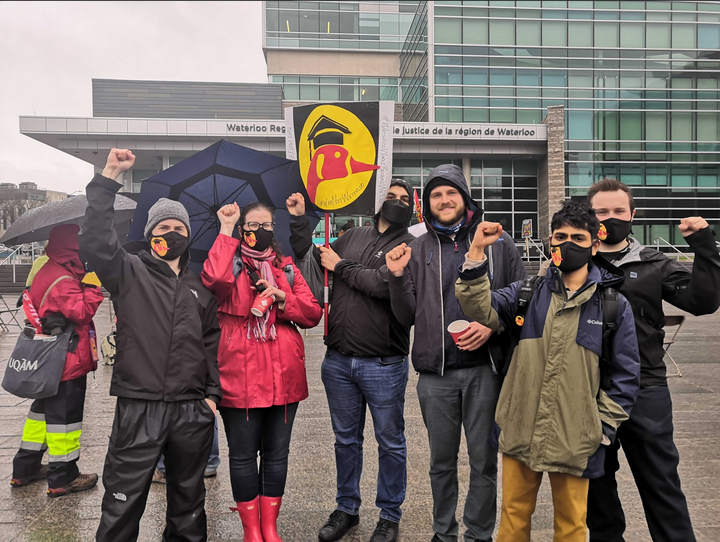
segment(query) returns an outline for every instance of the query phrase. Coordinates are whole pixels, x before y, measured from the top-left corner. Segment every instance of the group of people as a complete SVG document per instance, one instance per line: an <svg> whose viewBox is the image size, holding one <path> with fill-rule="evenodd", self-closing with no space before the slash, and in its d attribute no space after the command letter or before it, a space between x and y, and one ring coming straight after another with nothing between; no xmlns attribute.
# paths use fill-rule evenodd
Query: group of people
<svg viewBox="0 0 720 542"><path fill-rule="evenodd" d="M322 376L334 434L337 481L336 507L317 535L320 542L338 541L358 523L366 409L372 416L379 461L376 502L380 515L370 542L397 541L408 480L404 412L413 325L412 364L418 376L417 392L429 440L434 542L457 542L458 457L464 429L471 472L463 517L465 541L491 541L496 521L498 450L502 455L502 506L498 542L530 541L531 518L543 473L548 471L553 495L556 541L586 541L621 541L626 526L615 478L622 445L638 486L653 541L695 541L678 474L679 456L673 440L672 408L663 359L663 300L693 314L709 314L720 307L720 258L712 230L700 216L681 220L680 229L696 257L691 271L631 237L634 202L628 186L608 178L591 186L586 203L568 202L551 218L550 261L539 277L529 279L512 239L499 224L485 222L459 167L442 164L427 177L423 194L425 232L417 238L407 231L414 211L414 188L395 178L372 225L350 228L328 247L315 246L301 193L288 197L292 249L298 259L310 252L334 276ZM280 542L276 525L285 486L292 429L299 403L308 397L303 339L297 329L317 326L323 313L296 264L282 253L274 237L274 211L263 204L226 205L217 212L221 230L198 277L188 267L191 224L182 204L162 198L150 209L143 242L121 246L114 228L113 205L120 175L134 165L131 151L112 149L105 168L87 187L88 207L80 235L76 226L57 227L47 246L48 262L39 270L28 293L44 327L59 315L74 324L80 342L68 356L58 397L33 402L14 463L12 485L18 487L47 478L49 495L57 496L94 487L99 477L77 471L86 376L95 366L92 319L103 298L98 288L83 282L86 261L110 294L117 313L117 354L110 391L118 400L102 479L105 489L97 541L135 541L158 459L163 455L167 493L166 540L207 540L203 477L212 447L216 413L221 412L228 441L231 487L246 542ZM450 332L449 324L465 321L464 333ZM50 453L47 470L41 463L45 449Z"/></svg>

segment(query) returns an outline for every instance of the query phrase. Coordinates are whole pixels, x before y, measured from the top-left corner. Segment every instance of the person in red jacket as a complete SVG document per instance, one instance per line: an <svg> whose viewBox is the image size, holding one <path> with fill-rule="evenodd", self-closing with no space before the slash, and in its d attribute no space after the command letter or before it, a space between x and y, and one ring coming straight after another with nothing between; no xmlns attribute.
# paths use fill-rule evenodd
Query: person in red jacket
<svg viewBox="0 0 720 542"><path fill-rule="evenodd" d="M218 360L223 397L220 406L228 441L232 492L243 526L245 542L282 542L275 529L287 475L290 437L299 402L308 397L303 340L296 327L309 328L319 324L322 311L302 276L290 257L283 257L275 240L273 215L270 209L261 203L250 204L241 211L236 202L217 211L222 229L209 253L201 277L206 287L213 292L218 302L218 316L221 332ZM258 298L272 303L264 314L256 316L250 311ZM239 220L241 240L233 238L233 229ZM259 470L257 461L258 453L261 457Z"/></svg>
<svg viewBox="0 0 720 542"><path fill-rule="evenodd" d="M81 283L85 273L85 267L79 255L78 237L79 227L75 225L60 225L51 230L46 251L49 260L36 274L30 291L25 294L24 306L27 317L38 333L51 334L52 328L74 323L77 343L73 351L68 351L60 385L55 396L33 401L24 427L21 445L13 461L12 487L20 487L47 477L49 496L54 497L93 488L98 482L98 474L80 474L77 464L80 454L80 440L86 389L86 374L97 369L97 351L94 326L92 320L103 300L100 288ZM48 469L42 467L41 462L46 449L49 456Z"/></svg>

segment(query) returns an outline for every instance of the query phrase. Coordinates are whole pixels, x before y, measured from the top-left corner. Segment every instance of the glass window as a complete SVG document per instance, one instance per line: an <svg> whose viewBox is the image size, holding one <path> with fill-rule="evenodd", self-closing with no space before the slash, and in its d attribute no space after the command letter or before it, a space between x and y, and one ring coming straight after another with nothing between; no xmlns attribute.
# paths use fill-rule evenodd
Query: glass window
<svg viewBox="0 0 720 542"><path fill-rule="evenodd" d="M488 25L487 20L475 19L464 19L462 22L462 28L463 32L462 41L465 44L474 44L487 45L488 41Z"/></svg>
<svg viewBox="0 0 720 542"><path fill-rule="evenodd" d="M435 18L435 39L437 43L460 44L462 39L462 19L446 18Z"/></svg>
<svg viewBox="0 0 720 542"><path fill-rule="evenodd" d="M527 46L541 46L541 21L521 20L516 21L517 31L517 44Z"/></svg>
<svg viewBox="0 0 720 542"><path fill-rule="evenodd" d="M671 48L671 25L667 24L648 24L646 29L647 41L647 48Z"/></svg>
<svg viewBox="0 0 720 542"><path fill-rule="evenodd" d="M672 27L672 46L674 49L683 48L687 48L692 49L696 48L696 28L694 25L682 24L674 24Z"/></svg>
<svg viewBox="0 0 720 542"><path fill-rule="evenodd" d="M671 123L672 141L692 141L692 113L678 112L671 112Z"/></svg>
<svg viewBox="0 0 720 542"><path fill-rule="evenodd" d="M490 26L490 37L489 41L490 45L515 45L515 20L506 20L498 19L496 20L492 20Z"/></svg>
<svg viewBox="0 0 720 542"><path fill-rule="evenodd" d="M542 30L543 46L567 46L567 23L564 21L552 21L548 20L542 22Z"/></svg>
<svg viewBox="0 0 720 542"><path fill-rule="evenodd" d="M283 86L283 94L285 100L300 100L300 94L299 85L295 84L289 84L285 83Z"/></svg>
<svg viewBox="0 0 720 542"><path fill-rule="evenodd" d="M569 139L578 140L589 140L593 139L593 115L592 111L568 111L568 133Z"/></svg>
<svg viewBox="0 0 720 542"><path fill-rule="evenodd" d="M713 50L720 49L720 25L698 25L698 49L711 49Z"/></svg>
<svg viewBox="0 0 720 542"><path fill-rule="evenodd" d="M594 47L618 47L619 43L618 28L618 23L595 22L595 36Z"/></svg>
<svg viewBox="0 0 720 542"><path fill-rule="evenodd" d="M697 115L697 139L700 141L720 141L720 134L718 130L718 115L714 113L706 112Z"/></svg>
<svg viewBox="0 0 720 542"><path fill-rule="evenodd" d="M642 23L627 23L623 22L620 26L620 45L624 48L645 48L645 25Z"/></svg>
<svg viewBox="0 0 720 542"><path fill-rule="evenodd" d="M624 111L620 113L620 139L625 140L641 140L642 138L641 112L626 112Z"/></svg>
<svg viewBox="0 0 720 542"><path fill-rule="evenodd" d="M647 140L663 141L667 141L666 125L667 127L667 113L663 112L655 112L649 111L645 113L645 123L646 131L645 131Z"/></svg>
<svg viewBox="0 0 720 542"><path fill-rule="evenodd" d="M299 26L300 32L308 32L317 33L319 30L319 12L315 11L303 11L301 16L299 18Z"/></svg>
<svg viewBox="0 0 720 542"><path fill-rule="evenodd" d="M572 21L568 23L568 41L570 46L579 47L591 47L593 44L593 32L592 23L588 22L578 22Z"/></svg>
<svg viewBox="0 0 720 542"><path fill-rule="evenodd" d="M339 86L320 86L320 100L325 101L336 101L340 99L340 91Z"/></svg>

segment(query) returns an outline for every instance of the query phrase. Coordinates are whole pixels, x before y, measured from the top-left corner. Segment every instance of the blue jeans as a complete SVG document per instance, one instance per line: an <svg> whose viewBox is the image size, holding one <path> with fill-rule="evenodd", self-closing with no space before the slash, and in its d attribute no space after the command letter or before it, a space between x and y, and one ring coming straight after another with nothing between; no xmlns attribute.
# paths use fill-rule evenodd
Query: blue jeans
<svg viewBox="0 0 720 542"><path fill-rule="evenodd" d="M216 470L220 464L219 447L219 441L218 422L216 416L215 420L214 435L211 451L206 468L207 469ZM156 468L164 474L165 470L164 457L162 454Z"/></svg>
<svg viewBox="0 0 720 542"><path fill-rule="evenodd" d="M337 509L352 515L357 515L361 504L360 483L363 461L363 446L366 409L368 405L373 419L378 449L379 465L376 506L381 509L380 518L399 523L402 514L400 508L406 493L406 477L407 450L404 432L404 414L405 392L408 379L408 364L406 356L393 356L381 358L345 356L329 348L322 364L321 376L326 391L334 434L336 438L335 447L337 475Z"/></svg>

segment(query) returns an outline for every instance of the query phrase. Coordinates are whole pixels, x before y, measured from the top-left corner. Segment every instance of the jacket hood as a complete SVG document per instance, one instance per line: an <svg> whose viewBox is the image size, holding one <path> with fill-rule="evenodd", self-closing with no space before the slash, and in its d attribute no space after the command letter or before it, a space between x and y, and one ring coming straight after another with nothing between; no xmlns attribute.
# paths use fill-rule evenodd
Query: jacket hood
<svg viewBox="0 0 720 542"><path fill-rule="evenodd" d="M74 273L76 277L82 277L85 273L85 268L80 256L79 251L78 234L80 230L79 226L74 224L56 226L50 232L49 239L46 250L46 253L50 260L58 264Z"/></svg>
<svg viewBox="0 0 720 542"><path fill-rule="evenodd" d="M622 286L625 278L625 273L623 270L609 262L598 253L597 255L592 257L589 266L588 282L592 282L600 285L604 287L610 287L618 289ZM562 284L561 273L558 268L550 263L546 268L545 279L550 281L552 291L559 292L559 285ZM550 261L548 260L543 266Z"/></svg>
<svg viewBox="0 0 720 542"><path fill-rule="evenodd" d="M463 196L468 214L468 219L461 231L475 228L482 218L483 211L479 206L476 201L472 199L468 185L462 172L461 168L453 164L443 164L433 169L425 181L423 192L423 216L428 229L434 231L432 224L432 216L430 212L429 200L433 182L439 179L442 179L458 189Z"/></svg>

